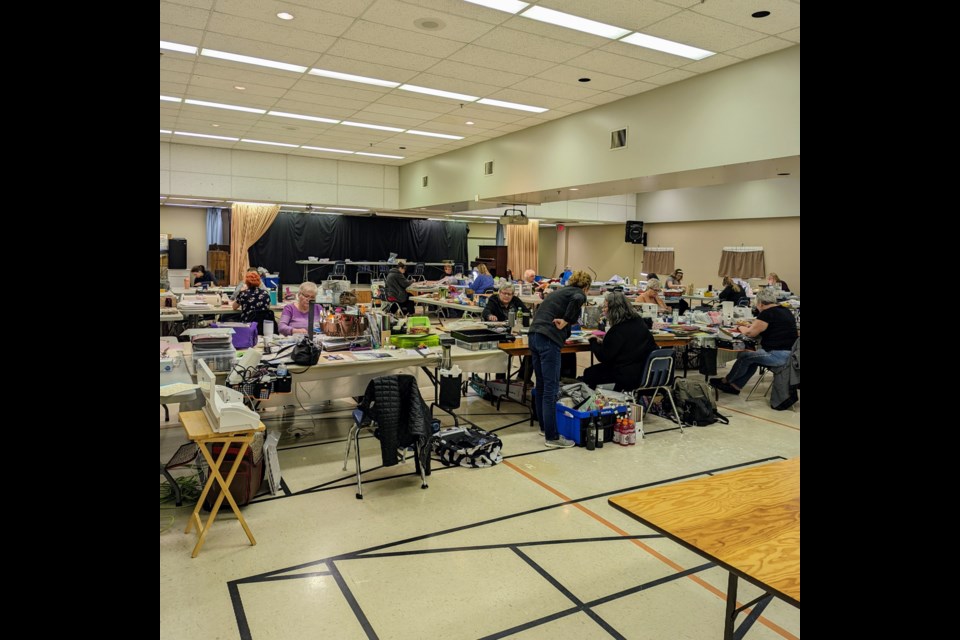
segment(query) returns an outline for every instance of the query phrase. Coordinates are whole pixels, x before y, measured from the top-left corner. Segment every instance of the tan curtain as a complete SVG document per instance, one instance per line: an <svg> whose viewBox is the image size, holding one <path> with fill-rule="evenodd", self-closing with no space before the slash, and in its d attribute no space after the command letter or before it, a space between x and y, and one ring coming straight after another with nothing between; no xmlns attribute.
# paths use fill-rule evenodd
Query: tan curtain
<svg viewBox="0 0 960 640"><path fill-rule="evenodd" d="M506 242L508 249L507 267L513 274L515 278L521 278L525 269L532 269L537 270L539 251L538 253L539 224L538 220L531 220L527 225L506 225Z"/></svg>
<svg viewBox="0 0 960 640"><path fill-rule="evenodd" d="M763 247L723 247L718 272L719 277L727 276L745 279L765 277L766 273Z"/></svg>
<svg viewBox="0 0 960 640"><path fill-rule="evenodd" d="M674 271L675 257L674 247L663 247L649 248L644 248L643 261L643 273L655 273L662 279Z"/></svg>
<svg viewBox="0 0 960 640"><path fill-rule="evenodd" d="M231 248L230 261L230 283L241 281L244 274L249 267L248 258L248 250L266 231L273 223L279 212L279 205L264 205L240 203L235 203L232 207L232 221L230 233Z"/></svg>

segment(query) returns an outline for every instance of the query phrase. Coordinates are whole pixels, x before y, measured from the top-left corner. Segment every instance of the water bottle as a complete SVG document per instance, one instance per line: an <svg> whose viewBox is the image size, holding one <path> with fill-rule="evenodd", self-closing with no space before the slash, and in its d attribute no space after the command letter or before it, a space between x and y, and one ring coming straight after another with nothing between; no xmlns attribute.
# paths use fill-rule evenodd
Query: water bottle
<svg viewBox="0 0 960 640"><path fill-rule="evenodd" d="M594 450L596 446L596 432L595 423L593 417L591 417L588 427L586 438L586 449L590 451Z"/></svg>
<svg viewBox="0 0 960 640"><path fill-rule="evenodd" d="M517 317L517 313L515 309L510 309L508 313L508 329L512 331L515 326Z"/></svg>
<svg viewBox="0 0 960 640"><path fill-rule="evenodd" d="M604 434L603 418L597 418L595 425L595 430L596 448L603 448Z"/></svg>
<svg viewBox="0 0 960 640"><path fill-rule="evenodd" d="M278 378L287 377L287 369L285 364L280 363L277 368L276 374Z"/></svg>

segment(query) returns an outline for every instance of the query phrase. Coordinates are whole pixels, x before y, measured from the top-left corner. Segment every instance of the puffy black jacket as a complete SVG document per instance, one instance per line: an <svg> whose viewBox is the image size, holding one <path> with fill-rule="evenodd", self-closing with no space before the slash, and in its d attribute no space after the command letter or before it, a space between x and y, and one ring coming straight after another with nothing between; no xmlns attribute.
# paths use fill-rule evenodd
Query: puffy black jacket
<svg viewBox="0 0 960 640"><path fill-rule="evenodd" d="M379 425L377 434L380 441L383 466L392 466L398 463L397 451L417 442L421 452L421 463L424 469L429 469L429 461L430 451L427 445L430 435L430 412L421 395L414 376L407 374L380 376L369 382L360 406L363 411Z"/></svg>

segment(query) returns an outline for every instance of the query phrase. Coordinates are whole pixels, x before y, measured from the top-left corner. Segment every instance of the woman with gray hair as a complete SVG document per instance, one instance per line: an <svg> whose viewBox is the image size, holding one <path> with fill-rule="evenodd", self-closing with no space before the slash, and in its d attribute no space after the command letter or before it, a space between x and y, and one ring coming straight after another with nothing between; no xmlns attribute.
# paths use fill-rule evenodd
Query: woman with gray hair
<svg viewBox="0 0 960 640"><path fill-rule="evenodd" d="M506 321L510 310L520 311L527 315L531 314L528 308L515 294L515 289L513 285L508 283L501 286L497 294L490 296L481 317L491 322Z"/></svg>
<svg viewBox="0 0 960 640"><path fill-rule="evenodd" d="M616 293L607 294L603 307L603 312L607 319L609 329L603 337L592 343L591 350L600 363L585 369L582 380L592 387L602 384L614 383L617 391L636 389L642 381L646 361L650 353L656 349L655 341L646 324L638 315L623 293Z"/></svg>
<svg viewBox="0 0 960 640"><path fill-rule="evenodd" d="M304 334L308 333L308 319L309 303L316 300L318 289L317 285L309 280L300 284L296 300L283 308L279 324L280 335Z"/></svg>
<svg viewBox="0 0 960 640"><path fill-rule="evenodd" d="M771 288L764 288L757 293L756 303L759 314L748 329L740 331L742 335L754 338L762 335L762 346L753 351L740 352L727 377L710 379L710 385L724 392L737 395L759 366L770 367L780 367L787 364L792 346L797 337L796 323L791 312L777 303L777 292Z"/></svg>

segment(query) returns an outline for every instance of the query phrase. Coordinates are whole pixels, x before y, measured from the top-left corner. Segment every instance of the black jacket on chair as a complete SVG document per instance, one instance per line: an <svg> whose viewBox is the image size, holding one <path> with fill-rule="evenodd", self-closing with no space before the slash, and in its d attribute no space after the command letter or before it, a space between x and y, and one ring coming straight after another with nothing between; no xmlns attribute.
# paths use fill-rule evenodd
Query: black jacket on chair
<svg viewBox="0 0 960 640"><path fill-rule="evenodd" d="M414 376L407 374L379 376L368 383L360 408L378 424L377 435L380 441L383 466L392 466L398 463L398 450L413 444L418 444L421 457L420 463L427 469L430 455L428 444L430 433L430 412L421 395Z"/></svg>

